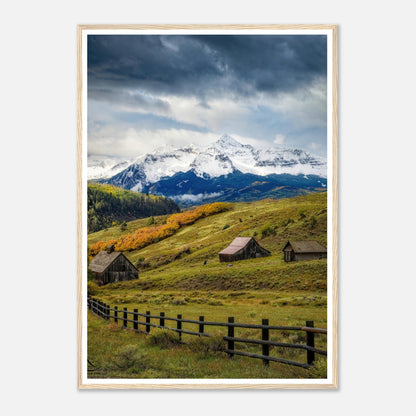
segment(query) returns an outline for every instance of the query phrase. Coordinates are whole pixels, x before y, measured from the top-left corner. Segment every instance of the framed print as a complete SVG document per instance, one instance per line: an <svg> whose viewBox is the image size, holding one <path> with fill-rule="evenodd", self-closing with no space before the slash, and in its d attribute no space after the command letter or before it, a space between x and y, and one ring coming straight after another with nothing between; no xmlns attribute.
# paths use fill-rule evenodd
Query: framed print
<svg viewBox="0 0 416 416"><path fill-rule="evenodd" d="M78 387L84 389L123 389L314 388L337 388L337 27L332 25L136 26L78 26Z"/></svg>

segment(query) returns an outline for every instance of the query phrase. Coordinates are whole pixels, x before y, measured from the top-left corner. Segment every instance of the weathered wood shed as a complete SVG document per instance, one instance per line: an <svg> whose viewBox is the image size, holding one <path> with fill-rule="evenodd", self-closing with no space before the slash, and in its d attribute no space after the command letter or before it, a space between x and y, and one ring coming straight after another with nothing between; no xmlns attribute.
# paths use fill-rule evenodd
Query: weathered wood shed
<svg viewBox="0 0 416 416"><path fill-rule="evenodd" d="M114 251L114 246L110 245L104 250L98 253L91 261L89 267L94 274L98 283L102 285L114 282L138 279L138 271L134 265L123 255L123 253Z"/></svg>
<svg viewBox="0 0 416 416"><path fill-rule="evenodd" d="M267 250L260 246L254 238L250 237L237 237L232 241L230 245L219 253L219 258L220 262L228 262L242 260L252 258L265 257L270 255L271 253Z"/></svg>
<svg viewBox="0 0 416 416"><path fill-rule="evenodd" d="M284 255L284 259L286 262L306 260L327 258L327 249L319 243L315 241L288 241L283 249Z"/></svg>

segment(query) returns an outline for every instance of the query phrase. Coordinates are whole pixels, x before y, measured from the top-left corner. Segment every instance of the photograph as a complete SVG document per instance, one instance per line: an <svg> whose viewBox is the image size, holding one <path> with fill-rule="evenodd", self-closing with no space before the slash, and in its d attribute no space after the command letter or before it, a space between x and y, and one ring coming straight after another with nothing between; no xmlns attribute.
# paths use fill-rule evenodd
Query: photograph
<svg viewBox="0 0 416 416"><path fill-rule="evenodd" d="M78 25L78 387L83 389L140 388L337 388L337 29L336 25L142 26Z"/></svg>

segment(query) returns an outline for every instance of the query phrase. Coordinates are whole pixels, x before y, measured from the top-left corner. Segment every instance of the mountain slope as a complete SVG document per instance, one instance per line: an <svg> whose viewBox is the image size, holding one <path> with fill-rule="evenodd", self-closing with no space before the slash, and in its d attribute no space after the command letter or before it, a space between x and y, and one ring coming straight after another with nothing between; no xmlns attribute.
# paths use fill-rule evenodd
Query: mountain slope
<svg viewBox="0 0 416 416"><path fill-rule="evenodd" d="M160 196L148 195L134 192L108 185L88 183L88 232L94 232L111 226L118 222L130 221L134 219L179 212L179 208L173 201Z"/></svg>
<svg viewBox="0 0 416 416"><path fill-rule="evenodd" d="M259 199L270 196L290 196L326 186L327 165L324 159L313 156L301 149L283 149L279 148L255 150L251 145L244 145L227 135L223 135L218 141L206 147L198 147L191 145L180 149L164 148L140 157L126 168L110 178L98 180L135 191L147 191L153 188L152 192L169 197L179 196L177 200L183 202L182 195L187 194L193 195L214 193L210 200L215 196L224 195L222 200L233 201ZM264 195L261 191L252 194L244 193L234 194L242 188L246 188L258 180L267 182L271 184ZM290 187L287 193L269 194L271 187ZM190 183L197 184L198 190L191 189ZM227 186L232 183L233 192L229 193ZM183 186L185 180L189 182L188 186ZM301 181L303 186L298 186ZM200 178L202 182L195 179ZM239 187L234 186L238 183Z"/></svg>
<svg viewBox="0 0 416 416"><path fill-rule="evenodd" d="M262 176L236 171L228 175L213 178L209 179L198 176L195 172L190 171L185 173L178 173L171 177L163 179L149 186L144 186L143 191L159 195L166 195L173 199L179 204L183 206L191 205L197 203L209 203L215 201L229 202L252 201L267 198L285 198L298 195L302 195L319 190L326 190L326 179L313 175L308 176L300 175L295 176L287 174Z"/></svg>
<svg viewBox="0 0 416 416"><path fill-rule="evenodd" d="M282 290L290 289L303 290L326 290L326 260L318 260L288 264L283 261L282 249L288 240L315 240L327 246L327 227L326 192L278 200L271 200L232 204L229 210L199 220L192 225L184 227L172 236L154 243L142 249L125 252L127 257L141 268L139 285L147 285L154 288L171 288L188 290L207 289L224 290L228 288L241 289L261 289L270 288ZM271 252L270 257L234 262L232 268L218 261L218 252L225 248L236 236L254 236L260 244ZM118 228L111 228L106 231L90 234L88 240L89 247L98 241L121 236ZM139 228L144 225L143 219L128 223L130 234L134 229L134 224ZM137 283L126 282L122 284L128 287ZM156 217L156 223L162 222Z"/></svg>

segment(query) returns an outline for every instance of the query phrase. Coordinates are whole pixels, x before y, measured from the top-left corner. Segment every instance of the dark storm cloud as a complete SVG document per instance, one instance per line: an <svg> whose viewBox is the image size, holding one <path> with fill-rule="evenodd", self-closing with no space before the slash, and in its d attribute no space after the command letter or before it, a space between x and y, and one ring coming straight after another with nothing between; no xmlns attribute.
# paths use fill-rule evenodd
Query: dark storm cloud
<svg viewBox="0 0 416 416"><path fill-rule="evenodd" d="M311 84L314 80L326 78L326 36L285 35L197 35L168 35L164 36L152 35L88 35L88 78L90 99L108 99L113 89L136 90L155 95L169 94L200 97L202 105L207 105L206 100L227 95L231 98L266 93L290 92ZM139 95L129 98L138 100L151 98ZM103 96L103 88L106 92L107 98ZM161 101L153 105L164 105Z"/></svg>
<svg viewBox="0 0 416 416"><path fill-rule="evenodd" d="M134 91L134 92L122 89L103 87L96 87L92 84L89 89L90 97L96 101L113 102L122 103L124 108L145 108L149 111L159 111L157 112L168 114L170 108L169 103L156 97L149 96L142 92L138 91Z"/></svg>

